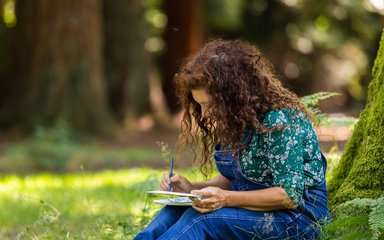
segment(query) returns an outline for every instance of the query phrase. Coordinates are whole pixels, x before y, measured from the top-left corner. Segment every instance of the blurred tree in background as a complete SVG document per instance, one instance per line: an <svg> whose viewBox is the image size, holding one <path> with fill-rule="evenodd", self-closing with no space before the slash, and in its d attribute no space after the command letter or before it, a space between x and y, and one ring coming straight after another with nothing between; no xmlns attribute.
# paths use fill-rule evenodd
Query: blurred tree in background
<svg viewBox="0 0 384 240"><path fill-rule="evenodd" d="M92 0L76 1L37 1L17 0L15 7L15 14L18 18L13 30L12 54L14 58L13 66L5 81L6 84L4 98L5 105L2 110L1 120L9 126L17 125L29 128L39 125L52 125L60 118L64 119L71 123L75 128L106 133L112 125L108 107L107 107L104 77L104 60L102 54L102 33L101 2Z"/></svg>
<svg viewBox="0 0 384 240"><path fill-rule="evenodd" d="M104 54L108 99L109 97L109 105L116 119L120 122L126 121L126 119L131 120L150 111L149 100L149 73L151 64L150 55L145 49L143 43L148 39L149 35L144 17L144 7L139 0L119 0L113 1L103 0L103 7L104 31L103 33L104 43Z"/></svg>
<svg viewBox="0 0 384 240"><path fill-rule="evenodd" d="M275 0L271 1L263 0L236 0L232 1L208 0L206 4L206 13L211 34L215 36L219 35L232 38L241 38L258 43L265 51L280 72L286 80L288 86L300 95L305 95L319 91L335 91L343 93L342 97L332 98L325 102L327 111L345 111L347 107L354 107L361 108L361 104L366 97L367 85L371 78L369 72L376 54L381 30L383 26L383 16L374 11L373 3L380 4L380 1L369 1L327 0L321 1L299 0ZM378 6L383 11L382 3Z"/></svg>
<svg viewBox="0 0 384 240"><path fill-rule="evenodd" d="M163 90L166 97L167 103L172 113L176 113L178 109L177 101L175 97L175 90L174 85L172 82L172 78L177 71L183 59L189 55L199 50L203 41L202 11L201 0L186 0L182 1L176 0L166 0L164 3L164 10L168 17L168 22L164 34L164 38L166 45L163 58L164 59L163 64L164 73Z"/></svg>
<svg viewBox="0 0 384 240"><path fill-rule="evenodd" d="M343 93L342 97L332 98L323 107L328 111L348 111L357 115L364 103L366 90L370 79L369 71L378 48L378 42L383 22L384 6L382 0L365 0L361 1L335 0L314 1L306 0L210 0L199 1L153 0L89 0L79 1L59 0L51 1L1 0L0 39L0 128L4 130L11 129L32 129L38 125L51 126L59 120L64 120L75 129L94 133L111 131L116 126L126 127L138 119L146 118L149 127L155 124L167 126L171 120L170 116L179 110L175 99L172 78L183 58L198 50L204 41L212 37L239 38L258 43L275 64L288 86L300 95L321 91L337 91Z"/></svg>

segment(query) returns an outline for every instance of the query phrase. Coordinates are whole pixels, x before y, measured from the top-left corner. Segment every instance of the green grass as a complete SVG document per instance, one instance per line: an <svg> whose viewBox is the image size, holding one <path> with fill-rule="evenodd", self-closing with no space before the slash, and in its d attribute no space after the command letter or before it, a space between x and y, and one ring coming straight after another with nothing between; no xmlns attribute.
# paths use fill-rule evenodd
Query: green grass
<svg viewBox="0 0 384 240"><path fill-rule="evenodd" d="M43 174L20 177L12 175L0 177L0 239L129 239L148 222L148 218L152 216L160 207L152 203L146 205L147 197L144 191L158 188L159 180L161 175L160 171L144 169L132 169L123 171L92 173L70 174L61 175Z"/></svg>
<svg viewBox="0 0 384 240"><path fill-rule="evenodd" d="M102 147L95 143L84 143L72 141L64 142L50 141L47 139L42 140L34 138L20 143L12 143L4 144L0 149L1 152L0 157L0 171L4 172L11 171L28 173L32 171L49 171L58 172L79 171L80 169L95 170L110 168L116 169L122 166L132 165L149 164L149 160L153 161L159 158L159 151L147 148L109 147Z"/></svg>
<svg viewBox="0 0 384 240"><path fill-rule="evenodd" d="M0 240L20 239L130 239L148 223L161 206L152 203L151 199L145 194L145 190L157 189L163 171L140 168L135 168L129 170L97 172L99 173L53 174L44 173L24 176L10 175L0 176ZM369 228L368 219L368 210L349 207L334 214L337 218L326 229L321 239L371 239L372 234ZM177 171L193 180L202 180L201 176L183 170Z"/></svg>
<svg viewBox="0 0 384 240"><path fill-rule="evenodd" d="M338 239L341 240L357 239L355 240L371 239L372 235L370 232L368 222L368 215L362 215L360 216L348 216L342 217L338 219L331 224L327 226L326 230L325 239L334 240Z"/></svg>
<svg viewBox="0 0 384 240"><path fill-rule="evenodd" d="M82 173L61 175L44 173L24 176L8 175L0 176L0 239L132 239L134 235L146 225L154 214L160 209L159 205L153 204L151 199L145 194L145 190L158 189L159 184L163 171L139 168L129 170L115 171L107 171L96 173ZM200 179L198 175L182 170L178 171L192 179Z"/></svg>
<svg viewBox="0 0 384 240"><path fill-rule="evenodd" d="M0 175L0 240L30 239L130 239L148 223L161 206L152 203L151 199L145 194L145 190L158 189L159 181L164 170L156 170L144 168L133 168L129 170L96 172L96 173L85 172L82 168L88 171L109 168L115 169L130 163L138 167L147 160L161 158L158 151L142 148L103 148L93 143L84 143L75 137L71 137L63 128L58 128L54 131L39 133L32 138L24 141L4 144L0 149L0 172L9 172L28 173L24 175ZM349 208L340 212L333 213L333 222L327 226L320 239L338 239L342 240L355 239L371 239L372 235L369 224L369 211L361 211L356 208ZM328 162L327 181L332 175L333 170L340 158L340 153L327 153ZM77 171L77 173L57 174L49 173L31 174L27 172L41 170L58 172ZM192 180L201 179L201 175L194 175L190 172L180 171Z"/></svg>

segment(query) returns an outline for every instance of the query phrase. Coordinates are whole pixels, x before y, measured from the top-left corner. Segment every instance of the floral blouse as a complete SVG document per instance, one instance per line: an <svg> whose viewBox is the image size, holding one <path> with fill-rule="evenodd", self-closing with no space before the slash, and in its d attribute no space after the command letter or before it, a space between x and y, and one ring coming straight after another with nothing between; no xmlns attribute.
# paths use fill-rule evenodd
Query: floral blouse
<svg viewBox="0 0 384 240"><path fill-rule="evenodd" d="M253 131L249 144L242 153L240 160L240 164L243 172L250 180L257 181L272 187L277 186L283 188L296 205L300 205L304 189L319 185L324 179L323 156L319 147L317 137L310 122L303 113L284 109L268 112L263 120L263 124L268 128L279 127L283 127L283 130L273 130L264 134Z"/></svg>

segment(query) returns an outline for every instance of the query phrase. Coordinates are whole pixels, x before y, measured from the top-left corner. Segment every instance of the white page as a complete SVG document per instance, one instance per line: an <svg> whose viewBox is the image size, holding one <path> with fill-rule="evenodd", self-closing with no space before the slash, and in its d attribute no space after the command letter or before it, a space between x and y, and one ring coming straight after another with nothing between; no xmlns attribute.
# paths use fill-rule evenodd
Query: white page
<svg viewBox="0 0 384 240"><path fill-rule="evenodd" d="M193 194L178 192L163 191L159 190L156 190L152 191L146 191L146 193L151 194L159 194L170 195L186 197L196 197L194 198L202 199L202 196L197 195Z"/></svg>

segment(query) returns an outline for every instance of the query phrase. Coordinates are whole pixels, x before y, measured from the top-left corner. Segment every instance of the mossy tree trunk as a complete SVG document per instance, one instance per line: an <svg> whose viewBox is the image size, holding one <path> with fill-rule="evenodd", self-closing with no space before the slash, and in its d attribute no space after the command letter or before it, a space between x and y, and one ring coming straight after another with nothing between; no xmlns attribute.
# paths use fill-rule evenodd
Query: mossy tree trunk
<svg viewBox="0 0 384 240"><path fill-rule="evenodd" d="M17 0L16 5L17 23L15 27L15 51L16 61L12 80L8 93L6 107L7 113L2 115L2 121L10 120L10 126L18 122L18 126L31 127L38 125L49 126L59 120L64 120L77 129L98 132L108 132L114 124L110 117L107 106L103 75L102 41L101 6L100 0L57 0L53 1L47 0L30 1L26 0Z"/></svg>
<svg viewBox="0 0 384 240"><path fill-rule="evenodd" d="M355 198L376 198L384 194L384 31L381 38L380 47L374 65L372 72L373 78L369 86L368 92L368 96L365 108L361 114L358 122L354 129L353 134L347 144L338 166L330 180L329 187L330 200L333 205Z"/></svg>

